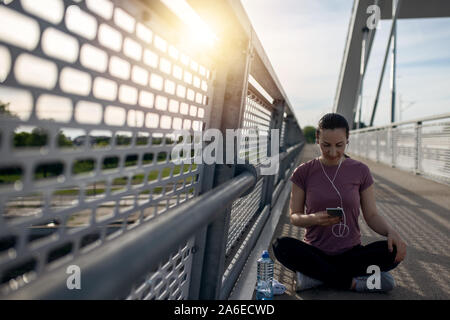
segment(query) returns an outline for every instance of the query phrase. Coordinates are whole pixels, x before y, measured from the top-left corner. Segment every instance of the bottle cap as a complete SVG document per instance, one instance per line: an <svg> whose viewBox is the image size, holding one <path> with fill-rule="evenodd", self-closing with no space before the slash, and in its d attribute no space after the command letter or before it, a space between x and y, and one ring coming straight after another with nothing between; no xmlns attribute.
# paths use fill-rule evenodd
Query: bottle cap
<svg viewBox="0 0 450 320"><path fill-rule="evenodd" d="M268 252L266 249L264 252L263 250L262 257L263 258L269 258L270 257Z"/></svg>

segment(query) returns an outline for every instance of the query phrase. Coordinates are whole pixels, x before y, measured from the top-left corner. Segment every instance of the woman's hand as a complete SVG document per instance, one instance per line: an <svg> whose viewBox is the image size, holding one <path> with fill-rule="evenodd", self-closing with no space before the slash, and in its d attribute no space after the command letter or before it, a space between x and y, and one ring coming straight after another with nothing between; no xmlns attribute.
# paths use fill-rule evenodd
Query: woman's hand
<svg viewBox="0 0 450 320"><path fill-rule="evenodd" d="M322 226L328 226L337 224L340 222L341 218L339 217L330 216L326 211L320 211L322 212L317 212L311 215L314 215L315 223L315 225Z"/></svg>
<svg viewBox="0 0 450 320"><path fill-rule="evenodd" d="M395 261L397 263L403 261L406 255L406 245L405 243L398 234L397 232L391 229L389 231L387 236L388 246L389 251L391 252L393 251L393 247L395 244L397 251Z"/></svg>

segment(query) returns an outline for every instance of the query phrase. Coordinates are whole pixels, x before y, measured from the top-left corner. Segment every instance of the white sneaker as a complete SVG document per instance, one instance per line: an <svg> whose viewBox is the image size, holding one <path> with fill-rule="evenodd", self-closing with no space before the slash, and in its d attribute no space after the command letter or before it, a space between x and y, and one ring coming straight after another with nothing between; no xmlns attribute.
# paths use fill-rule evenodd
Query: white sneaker
<svg viewBox="0 0 450 320"><path fill-rule="evenodd" d="M272 282L273 294L276 295L280 295L284 294L287 289L286 289L285 285L284 285L275 279L273 279ZM256 291L257 289L257 283L255 289Z"/></svg>
<svg viewBox="0 0 450 320"><path fill-rule="evenodd" d="M276 280L277 279L273 279L272 281L273 293L275 295L281 295L285 293L286 289L285 285L284 285Z"/></svg>
<svg viewBox="0 0 450 320"><path fill-rule="evenodd" d="M323 284L323 282L313 278L307 276L299 272L296 272L297 277L296 290L297 292L305 290L312 288L317 287Z"/></svg>

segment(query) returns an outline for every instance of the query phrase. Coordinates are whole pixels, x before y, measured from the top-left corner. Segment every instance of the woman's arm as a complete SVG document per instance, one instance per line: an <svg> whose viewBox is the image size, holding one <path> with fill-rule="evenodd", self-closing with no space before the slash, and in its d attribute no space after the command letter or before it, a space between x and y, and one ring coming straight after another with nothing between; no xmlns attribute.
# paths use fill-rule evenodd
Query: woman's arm
<svg viewBox="0 0 450 320"><path fill-rule="evenodd" d="M394 244L397 248L397 255L395 261L398 262L402 261L406 255L406 245L396 231L390 226L388 224L383 217L378 214L376 206L374 187L372 184L369 188L360 193L361 205L362 210L364 218L366 222L371 229L379 234L388 238L388 242L389 250L392 251Z"/></svg>
<svg viewBox="0 0 450 320"><path fill-rule="evenodd" d="M364 218L369 227L374 231L383 236L387 236L391 228L382 217L378 214L376 206L374 191L374 187L373 185L360 193L361 205L362 210Z"/></svg>
<svg viewBox="0 0 450 320"><path fill-rule="evenodd" d="M292 186L290 202L290 220L292 224L296 226L305 228L310 227L316 225L326 226L335 224L339 222L340 218L336 217L332 217L328 215L325 211L306 215L304 212L305 200L305 195L304 190L299 187L293 183Z"/></svg>

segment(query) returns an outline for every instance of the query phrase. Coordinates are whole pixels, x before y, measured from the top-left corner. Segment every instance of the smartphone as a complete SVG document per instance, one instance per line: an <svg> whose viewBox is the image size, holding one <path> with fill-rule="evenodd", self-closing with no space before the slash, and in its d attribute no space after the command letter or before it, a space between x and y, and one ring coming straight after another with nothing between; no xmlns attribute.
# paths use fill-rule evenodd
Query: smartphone
<svg viewBox="0 0 450 320"><path fill-rule="evenodd" d="M327 208L326 210L328 214L329 215L335 217L341 217L343 216L343 212L342 208Z"/></svg>

